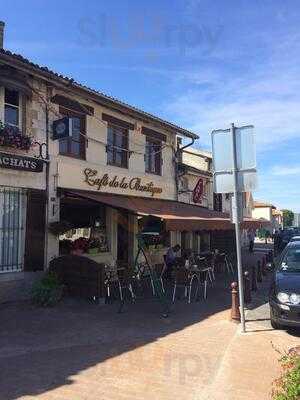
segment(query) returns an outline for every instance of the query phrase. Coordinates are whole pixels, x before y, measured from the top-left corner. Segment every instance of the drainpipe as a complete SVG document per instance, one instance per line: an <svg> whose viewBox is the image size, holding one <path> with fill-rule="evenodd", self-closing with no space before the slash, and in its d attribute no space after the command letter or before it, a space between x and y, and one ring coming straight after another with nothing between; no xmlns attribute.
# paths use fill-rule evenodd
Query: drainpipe
<svg viewBox="0 0 300 400"><path fill-rule="evenodd" d="M178 202L179 196L179 173L178 162L180 155L182 155L183 150L193 145L196 139L192 138L192 141L186 145L180 148L178 144L175 153L175 176L176 194L176 199Z"/></svg>
<svg viewBox="0 0 300 400"><path fill-rule="evenodd" d="M46 144L46 160L47 158L46 167L46 206L45 227L45 251L44 264L48 269L48 235L49 213L49 182L50 170L49 149L49 111L47 103L45 106L45 112Z"/></svg>
<svg viewBox="0 0 300 400"><path fill-rule="evenodd" d="M5 23L2 21L0 21L0 49L3 49L4 43L4 39Z"/></svg>

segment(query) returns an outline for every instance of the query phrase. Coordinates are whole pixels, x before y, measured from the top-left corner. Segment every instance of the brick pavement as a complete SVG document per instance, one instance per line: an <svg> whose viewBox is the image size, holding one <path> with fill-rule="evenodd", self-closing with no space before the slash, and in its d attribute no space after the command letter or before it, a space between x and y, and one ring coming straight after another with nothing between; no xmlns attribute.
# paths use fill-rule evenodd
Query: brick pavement
<svg viewBox="0 0 300 400"><path fill-rule="evenodd" d="M230 294L228 290L231 277L218 275L214 287L209 289L207 301L195 302L189 305L182 301L176 302L168 319L162 319L159 305L152 299L139 300L133 305L127 305L123 314L116 314L117 304L99 306L76 300L67 299L60 305L52 309L39 309L27 304L2 305L0 309L1 324L0 337L0 399L7 400L17 399L60 400L82 400L107 399L111 400L158 399L208 399L231 398L241 399L245 397L232 397L232 389L243 395L244 385L254 366L250 364L243 371L244 360L248 359L248 340L252 337L251 346L265 347L258 333L253 333L242 336L238 333L237 325L229 321ZM244 264L251 264L256 261L245 253ZM265 393L270 379L266 378L266 382L260 389L259 394ZM236 375L234 366L236 363L241 374ZM257 362L252 350L253 364ZM262 256L257 253L254 258Z"/></svg>

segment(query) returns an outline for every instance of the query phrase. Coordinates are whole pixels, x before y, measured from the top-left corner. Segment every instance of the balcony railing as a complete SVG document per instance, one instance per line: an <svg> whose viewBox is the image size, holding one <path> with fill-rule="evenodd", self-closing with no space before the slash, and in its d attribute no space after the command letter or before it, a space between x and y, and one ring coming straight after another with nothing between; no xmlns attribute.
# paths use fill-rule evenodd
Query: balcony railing
<svg viewBox="0 0 300 400"><path fill-rule="evenodd" d="M0 121L0 146L9 147L22 150L28 151L33 145L33 141L31 137L22 133L18 127L10 126L12 125L3 124L1 120Z"/></svg>

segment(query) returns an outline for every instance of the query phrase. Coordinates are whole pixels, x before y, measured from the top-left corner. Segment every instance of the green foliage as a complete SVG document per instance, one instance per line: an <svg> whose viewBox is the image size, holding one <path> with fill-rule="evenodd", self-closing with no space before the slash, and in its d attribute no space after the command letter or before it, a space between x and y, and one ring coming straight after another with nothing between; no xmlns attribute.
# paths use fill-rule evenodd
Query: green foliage
<svg viewBox="0 0 300 400"><path fill-rule="evenodd" d="M47 273L43 278L34 284L31 293L33 303L39 306L47 307L56 305L61 299L63 294L63 285L59 281L57 277L54 273Z"/></svg>
<svg viewBox="0 0 300 400"><path fill-rule="evenodd" d="M292 226L294 218L294 213L290 210L284 209L283 211L282 209L283 215L283 226L286 227Z"/></svg>
<svg viewBox="0 0 300 400"><path fill-rule="evenodd" d="M275 381L274 385L275 387L273 391L273 400L300 400L300 355L294 354L284 356L281 360L283 372L281 377Z"/></svg>

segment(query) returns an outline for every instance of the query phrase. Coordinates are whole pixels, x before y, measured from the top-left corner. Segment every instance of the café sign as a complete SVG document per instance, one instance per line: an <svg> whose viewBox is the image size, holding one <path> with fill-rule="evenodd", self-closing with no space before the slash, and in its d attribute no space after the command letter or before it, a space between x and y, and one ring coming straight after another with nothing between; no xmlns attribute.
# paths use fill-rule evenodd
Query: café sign
<svg viewBox="0 0 300 400"><path fill-rule="evenodd" d="M85 177L84 181L90 186L95 186L99 191L103 188L117 188L125 190L129 190L147 193L150 193L152 197L156 194L162 193L162 188L155 186L153 182L144 183L141 178L137 177L130 178L126 177L121 178L116 175L112 176L106 173L99 176L97 170L86 168L83 172Z"/></svg>
<svg viewBox="0 0 300 400"><path fill-rule="evenodd" d="M43 170L43 162L42 160L30 157L27 157L16 155L5 153L0 153L0 168L4 168L18 170L22 171L37 172L42 172Z"/></svg>

